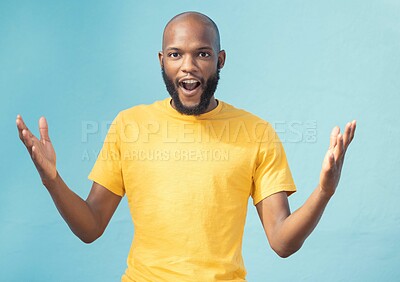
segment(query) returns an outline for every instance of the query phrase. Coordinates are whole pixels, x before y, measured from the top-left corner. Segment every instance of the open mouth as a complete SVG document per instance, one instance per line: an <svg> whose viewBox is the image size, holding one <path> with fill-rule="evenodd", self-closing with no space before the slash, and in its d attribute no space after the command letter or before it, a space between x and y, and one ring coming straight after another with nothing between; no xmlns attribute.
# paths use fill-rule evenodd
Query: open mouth
<svg viewBox="0 0 400 282"><path fill-rule="evenodd" d="M200 86L200 82L196 80L192 79L188 79L181 82L179 84L182 88L190 92L196 89Z"/></svg>

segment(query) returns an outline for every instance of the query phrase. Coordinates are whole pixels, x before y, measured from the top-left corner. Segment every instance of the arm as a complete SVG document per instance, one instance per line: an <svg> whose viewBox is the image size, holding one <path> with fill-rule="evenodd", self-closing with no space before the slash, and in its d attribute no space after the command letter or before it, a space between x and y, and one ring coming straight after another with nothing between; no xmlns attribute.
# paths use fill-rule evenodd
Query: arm
<svg viewBox="0 0 400 282"><path fill-rule="evenodd" d="M334 193L338 184L346 150L354 137L356 122L346 124L344 136L340 134L340 130L337 126L332 131L329 148L324 159L320 176L320 181L318 186L304 204L291 215L286 193L282 192L274 194L259 202L256 206L259 215L269 242L273 250L281 257L287 257L299 250L301 246L317 225L327 204Z"/></svg>
<svg viewBox="0 0 400 282"><path fill-rule="evenodd" d="M59 212L76 236L86 243L90 243L100 237L116 209L122 197L114 194L100 184L94 182L89 195L86 201L81 198L71 190L68 187L59 175L56 169L56 156L48 134L48 126L46 121L43 117L39 120L40 140L35 137L28 129L20 116L18 114L16 122L19 133L19 137L26 147L40 175L43 184L49 192Z"/></svg>

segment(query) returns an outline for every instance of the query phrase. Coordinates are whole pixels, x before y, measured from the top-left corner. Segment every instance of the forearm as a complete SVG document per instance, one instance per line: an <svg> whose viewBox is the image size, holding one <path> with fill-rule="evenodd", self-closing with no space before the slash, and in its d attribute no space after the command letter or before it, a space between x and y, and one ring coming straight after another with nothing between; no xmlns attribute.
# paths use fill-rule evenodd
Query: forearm
<svg viewBox="0 0 400 282"><path fill-rule="evenodd" d="M55 179L44 184L51 196L59 212L74 234L86 243L92 242L100 236L100 233L96 217L87 202L85 201L71 190L67 186L58 173Z"/></svg>
<svg viewBox="0 0 400 282"><path fill-rule="evenodd" d="M280 228L277 229L275 236L278 245L281 249L284 255L282 256L287 256L297 251L314 229L318 223L328 202L332 195L328 195L321 190L319 186L318 186L304 204L304 205L294 212L281 222Z"/></svg>
<svg viewBox="0 0 400 282"><path fill-rule="evenodd" d="M318 187L314 191L304 204L298 210L291 214L286 195L279 193L266 198L256 205L271 247L282 257L286 257L292 254L298 250L317 225L329 200L335 192L339 182L345 153L349 145L353 139L356 127L356 122L355 120L346 124L343 136L340 132L340 128L336 126L331 132L329 149L325 155L322 165Z"/></svg>

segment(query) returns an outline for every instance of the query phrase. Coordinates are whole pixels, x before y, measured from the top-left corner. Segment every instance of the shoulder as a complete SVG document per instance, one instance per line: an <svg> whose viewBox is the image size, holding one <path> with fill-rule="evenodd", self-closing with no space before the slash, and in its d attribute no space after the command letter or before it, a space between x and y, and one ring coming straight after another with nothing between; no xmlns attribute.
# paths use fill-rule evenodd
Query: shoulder
<svg viewBox="0 0 400 282"><path fill-rule="evenodd" d="M244 128L246 132L251 133L250 136L255 136L255 141L263 143L270 143L271 141L275 141L279 139L277 134L271 123L264 119L250 112L243 109L237 108L227 103L220 101L223 105L223 109L221 111L221 115L229 121L230 126L233 126L235 132L239 132Z"/></svg>
<svg viewBox="0 0 400 282"><path fill-rule="evenodd" d="M160 100L150 104L142 104L136 105L126 109L120 111L115 119L122 122L127 122L135 120L139 120L145 118L149 119L148 118L155 114L159 114L164 111L163 110L165 102L165 100Z"/></svg>
<svg viewBox="0 0 400 282"><path fill-rule="evenodd" d="M246 110L239 108L236 107L228 103L221 101L220 101L223 105L222 109L220 113L230 119L236 119L247 123L262 124L267 125L265 126L270 126L269 122L262 118Z"/></svg>

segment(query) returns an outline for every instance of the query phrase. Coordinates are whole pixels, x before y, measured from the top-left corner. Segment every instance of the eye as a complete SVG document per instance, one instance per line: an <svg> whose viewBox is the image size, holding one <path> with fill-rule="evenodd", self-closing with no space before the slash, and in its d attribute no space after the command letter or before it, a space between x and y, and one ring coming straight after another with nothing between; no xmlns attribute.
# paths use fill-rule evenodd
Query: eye
<svg viewBox="0 0 400 282"><path fill-rule="evenodd" d="M206 58L211 56L210 53L206 52L200 52L199 55L199 57Z"/></svg>
<svg viewBox="0 0 400 282"><path fill-rule="evenodd" d="M175 52L171 52L173 53L169 53L168 56L169 57L174 58L178 58L179 57L179 53Z"/></svg>

